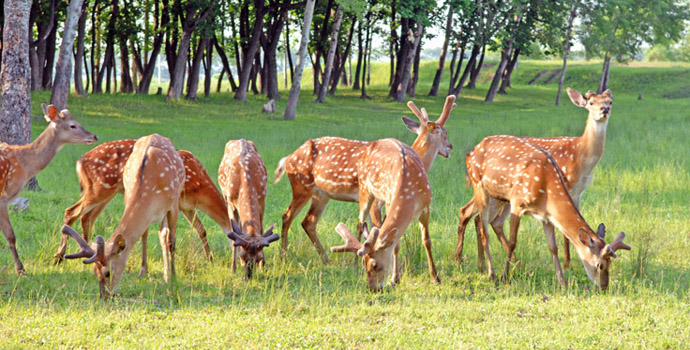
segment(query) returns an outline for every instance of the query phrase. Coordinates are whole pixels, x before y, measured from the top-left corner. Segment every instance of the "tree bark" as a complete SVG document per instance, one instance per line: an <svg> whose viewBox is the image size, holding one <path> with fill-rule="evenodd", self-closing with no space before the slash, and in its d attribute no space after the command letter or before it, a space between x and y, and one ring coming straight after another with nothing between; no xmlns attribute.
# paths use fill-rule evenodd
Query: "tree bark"
<svg viewBox="0 0 690 350"><path fill-rule="evenodd" d="M293 78L292 84L283 119L288 120L294 120L300 92L300 88L303 71L304 60L306 59L307 47L309 40L309 36L313 13L315 0L306 0L306 6L304 14L304 22L302 30L302 35L298 52L298 60L296 64L296 69Z"/></svg>
<svg viewBox="0 0 690 350"><path fill-rule="evenodd" d="M353 90L360 90L360 71L362 62L363 54L363 49L362 28L362 24L364 23L362 20L358 26L358 55L353 82Z"/></svg>
<svg viewBox="0 0 690 350"><path fill-rule="evenodd" d="M476 64L472 68L470 76L470 80L466 88L471 89L473 89L476 85L477 81L479 78L482 68L486 50L486 45L485 43L482 47L480 58L478 62L476 60Z"/></svg>
<svg viewBox="0 0 690 350"><path fill-rule="evenodd" d="M114 48L116 19L118 15L119 9L118 0L112 0L111 5L111 15L106 36L106 49L104 59L96 80L94 93L103 93L102 84L104 77L107 78L106 87L106 91L110 92L110 74L112 69L111 62L114 57Z"/></svg>
<svg viewBox="0 0 690 350"><path fill-rule="evenodd" d="M323 80L319 90L318 96L315 102L320 103L326 102L325 101L333 69L333 64L338 42L338 37L342 21L343 13L344 12L342 6L338 6L333 24L330 41L326 62Z"/></svg>
<svg viewBox="0 0 690 350"><path fill-rule="evenodd" d="M250 81L249 80L252 67L256 53L260 44L259 40L262 33L264 18L264 0L254 0L255 15L255 19L252 34L247 51L242 62L242 68L240 72L239 83L239 87L234 97L235 100L246 101L246 96Z"/></svg>
<svg viewBox="0 0 690 350"><path fill-rule="evenodd" d="M479 46L475 44L471 53L471 56L459 80L450 93L457 97L461 92L463 88L466 81L470 75L473 70L477 57L479 54ZM462 61L460 61L457 66L456 74L460 72ZM464 56L464 46L462 52Z"/></svg>
<svg viewBox="0 0 690 350"><path fill-rule="evenodd" d="M509 60L502 78L501 84L498 90L498 94L507 94L506 88L511 87L511 79L512 73L518 61L520 52L520 48L518 48L513 50L513 57Z"/></svg>
<svg viewBox="0 0 690 350"><path fill-rule="evenodd" d="M202 60L204 56L203 51L204 53L205 46L208 39L202 39L197 41L197 46L194 52L192 60L192 65L187 78L187 90L186 99L194 100L198 100L197 90L198 92L199 79L201 64Z"/></svg>
<svg viewBox="0 0 690 350"><path fill-rule="evenodd" d="M335 81L333 83L329 92L330 96L334 96L338 86L337 79L338 76L342 76L344 85L348 85L347 74L344 74L345 67L350 55L352 44L352 40L354 32L354 28L356 21L357 16L353 16L351 26L349 31L347 45L344 53L338 68L338 72L337 72Z"/></svg>
<svg viewBox="0 0 690 350"><path fill-rule="evenodd" d="M453 7L449 4L444 40L440 56L439 61L430 92L429 91L429 96L437 96L440 83L442 78L450 37L452 33L453 15ZM457 52L457 49L454 51ZM452 71L451 74L452 77Z"/></svg>
<svg viewBox="0 0 690 350"><path fill-rule="evenodd" d="M555 104L557 107L560 103L561 98L562 90L564 83L566 73L567 65L568 54L570 49L570 42L572 30L574 19L577 15L577 11L576 4L572 4L568 20L568 27L567 27L563 53L563 63L562 70L559 82L558 90Z"/></svg>
<svg viewBox="0 0 690 350"><path fill-rule="evenodd" d="M611 58L607 52L604 57L604 60L602 72L598 89L598 93L600 94L607 89L608 89L609 75L610 65Z"/></svg>
<svg viewBox="0 0 690 350"><path fill-rule="evenodd" d="M367 82L366 81L368 62L369 51L371 50L371 42L372 22L371 17L372 15L370 11L367 16L367 26L365 32L365 47L363 55L363 63L361 79L361 92L360 99L371 99L367 94L366 89Z"/></svg>
<svg viewBox="0 0 690 350"><path fill-rule="evenodd" d="M143 58L148 61L144 65L141 78L137 87L136 94L148 94L155 69L156 64L163 42L165 31L160 28L167 28L170 21L168 6L168 1L164 0L163 5L163 10L160 9L160 1L156 0L154 3L154 33L156 33L153 40L150 56Z"/></svg>
<svg viewBox="0 0 690 350"><path fill-rule="evenodd" d="M222 61L225 73L228 75L228 79L231 86L231 91L237 91L237 86L234 79L227 56L223 48L219 43L216 36L214 34L213 43ZM219 80L219 82L222 78L222 74Z"/></svg>
<svg viewBox="0 0 690 350"><path fill-rule="evenodd" d="M502 57L497 69L493 78L485 99L485 102L493 102L498 89L499 85L506 67L510 59L512 53L513 39L510 40L507 46L502 52Z"/></svg>
<svg viewBox="0 0 690 350"><path fill-rule="evenodd" d="M413 70L412 77L408 86L407 94L411 97L416 97L416 88L419 76L419 68L422 44L421 40L418 46L417 44L417 49L415 55L413 66Z"/></svg>
<svg viewBox="0 0 690 350"><path fill-rule="evenodd" d="M72 74L73 46L76 34L76 27L81 16L83 0L71 0L67 8L67 12L57 65L55 69L55 80L52 87L50 102L59 110L66 109L70 87L70 78Z"/></svg>
<svg viewBox="0 0 690 350"><path fill-rule="evenodd" d="M78 21L77 50L74 59L74 77L76 93L82 96L87 96L86 90L83 85L82 71L82 67L85 68L87 76L87 85L88 83L88 67L84 65L85 53L85 36L86 34L85 29L86 21L88 14L88 1L83 0L83 3L80 16Z"/></svg>
<svg viewBox="0 0 690 350"><path fill-rule="evenodd" d="M205 38L205 48L204 69L204 74L205 78L204 83L204 96L209 98L211 90L212 70L212 62L213 64L212 57L213 47L210 42L210 38ZM222 80L222 73L219 78L219 80Z"/></svg>
<svg viewBox="0 0 690 350"><path fill-rule="evenodd" d="M389 56L390 64L389 81L387 85L392 86L394 82L394 78L396 70L395 62L396 56L398 49L398 42L396 20L397 15L396 12L396 0L392 0L391 7L391 14L389 26L390 28Z"/></svg>
<svg viewBox="0 0 690 350"><path fill-rule="evenodd" d="M413 36L411 41L409 37L404 40L410 40L409 47L409 52L403 64L402 73L400 81L397 85L397 89L395 96L395 100L399 102L404 102L406 97L407 88L410 81L410 70L411 70L417 48L420 43L424 27L421 23L416 23L416 29Z"/></svg>

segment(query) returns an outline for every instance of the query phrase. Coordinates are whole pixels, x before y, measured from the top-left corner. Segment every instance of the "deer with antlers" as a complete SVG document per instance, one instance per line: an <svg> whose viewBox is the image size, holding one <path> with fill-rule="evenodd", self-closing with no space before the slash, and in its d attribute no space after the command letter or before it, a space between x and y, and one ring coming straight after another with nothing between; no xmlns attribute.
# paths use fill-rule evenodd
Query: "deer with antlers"
<svg viewBox="0 0 690 350"><path fill-rule="evenodd" d="M579 137L561 137L545 138L523 137L521 138L537 146L550 153L556 161L564 176L568 190L577 208L583 193L592 182L594 169L601 158L604 150L606 135L606 130L612 106L612 92L608 89L599 95L589 90L584 96L574 89L568 88L567 92L573 104L588 110L588 119L583 135ZM462 254L465 229L470 219L477 213L478 209L473 198L469 203L462 207L459 212L458 242L455 255L458 262L462 261ZM508 243L503 230L504 223L510 213L510 206L507 202L498 215L491 221L491 225L505 250L508 251ZM568 268L570 264L570 257L569 240L564 238L564 268ZM483 262L483 249L478 238L478 263L482 268ZM554 231L554 226L547 222L544 226L545 231ZM479 239L479 220L475 219L477 231L477 236Z"/></svg>
<svg viewBox="0 0 690 350"><path fill-rule="evenodd" d="M365 155L365 150L373 143L333 137L324 137L306 141L293 153L281 159L275 172L275 183L279 182L286 172L292 189L292 199L282 218L282 256L287 254L288 231L293 220L307 202L312 201L309 210L303 221L302 226L319 253L324 263L328 263L329 259L320 242L316 233L316 225L330 199L352 202L359 202L359 173L357 165L361 157ZM426 172L430 169L436 156L448 157L453 145L448 140L445 124L455 104L455 96L451 95L446 98L442 114L436 121L429 121L428 115L424 107L420 111L411 100L407 105L418 118L419 123L406 117L401 118L410 131L418 135L412 146L413 150L418 154ZM371 218L374 226L381 226L380 210L382 203L376 202L372 207ZM361 237L365 216L358 225L357 234L360 239Z"/></svg>
<svg viewBox="0 0 690 350"><path fill-rule="evenodd" d="M70 226L81 216L82 236L87 243L95 221L116 194L124 192L123 177L125 166L132 152L136 139L122 139L101 144L85 154L77 161L76 169L82 193L80 199L73 205L65 210L64 224ZM201 210L221 226L224 232L230 232L232 228L227 213L227 206L220 192L215 185L199 160L190 152L183 150L178 150L186 171L184 187L179 203L179 209L197 233L201 241L207 260L212 261L211 251L207 241L207 231L196 214L197 209ZM139 276L145 275L148 271L146 248L147 231L143 236L142 245L142 265ZM63 235L55 257L55 264L60 263L64 257L68 237Z"/></svg>
<svg viewBox="0 0 690 350"><path fill-rule="evenodd" d="M71 237L78 243L81 249L78 253L66 255L66 259L86 258L83 264L94 264L94 272L98 278L101 297L106 299L116 292L126 266L126 262L134 244L141 239L151 223L161 222L159 237L163 253L164 269L164 278L167 283L175 274L174 254L175 250L175 237L180 195L184 189L185 177L184 163L170 140L157 134L153 134L137 140L123 171L123 180L125 207L120 223L107 241L101 236L96 237L96 241L91 246L73 229L67 225L62 226L62 233Z"/></svg>
<svg viewBox="0 0 690 350"><path fill-rule="evenodd" d="M474 199L479 211L481 241L487 257L489 277L495 279L489 250L487 226L499 213L508 202L510 206L510 235L507 258L503 278L507 281L512 256L515 248L520 220L523 215L528 214L546 223L550 223L558 227L577 250L589 278L604 289L608 288L611 259L616 257L616 250L631 248L623 242L625 235L622 231L609 245L605 241L605 228L602 223L595 233L581 215L567 188L566 178L553 157L547 152L523 139L505 135L486 137L465 156L469 180L474 191ZM555 267L558 280L562 285L567 286L560 264L553 230L545 230L548 245Z"/></svg>
<svg viewBox="0 0 690 350"><path fill-rule="evenodd" d="M426 169L421 159L412 148L394 139L385 139L371 142L364 150L356 165L358 177L359 223L363 223L375 199L386 204L386 216L381 226L373 228L363 244L349 232L342 222L337 226L336 231L346 241L344 245L330 248L334 252L356 252L358 256L363 257L362 263L366 270L368 286L373 290L380 290L386 282L392 271L392 283L397 284L400 279L398 252L400 248L400 240L412 220L419 220L422 236L422 241L426 251L431 279L440 284L440 279L434 263L431 248L431 240L428 227L432 194L428 181ZM362 229L366 234L366 224L362 224Z"/></svg>
<svg viewBox="0 0 690 350"><path fill-rule="evenodd" d="M280 239L279 235L273 233L274 225L264 232L263 227L263 218L265 207L267 173L263 162L254 143L244 139L227 141L219 170L218 181L228 205L228 217L232 218L232 230L227 233L228 238L234 242L232 269L236 270L236 260L239 246L239 257L247 278L251 278L254 266L262 266L266 263L263 249L271 243Z"/></svg>
<svg viewBox="0 0 690 350"><path fill-rule="evenodd" d="M49 164L63 146L67 144L92 144L98 140L97 136L88 131L72 118L71 113L66 109L59 111L52 105L47 106L42 104L45 119L49 122L48 126L32 143L24 145L11 145L4 143L0 143L0 227L8 244L13 257L15 268L18 274L24 273L24 267L19 257L16 247L16 238L9 219L8 207L10 202L17 196L28 180L35 176Z"/></svg>

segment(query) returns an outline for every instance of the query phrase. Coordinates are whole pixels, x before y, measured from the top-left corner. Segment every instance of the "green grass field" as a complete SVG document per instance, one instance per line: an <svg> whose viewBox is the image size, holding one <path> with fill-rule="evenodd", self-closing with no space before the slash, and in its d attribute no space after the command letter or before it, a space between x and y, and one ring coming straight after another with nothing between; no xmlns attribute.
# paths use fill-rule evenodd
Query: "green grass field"
<svg viewBox="0 0 690 350"><path fill-rule="evenodd" d="M592 227L604 221L610 233L625 231L632 250L622 252L613 264L609 292L594 291L575 253L566 277L571 288L559 287L540 223L530 217L523 220L516 252L517 262L509 284L495 284L477 270L474 226L470 225L465 245L465 264L460 266L452 259L456 241L457 210L471 198L471 190L465 186L464 154L485 136L496 134L546 136L581 135L588 112L572 105L565 95L561 107L554 107L556 83L526 85L539 70L559 68L559 62L521 62L508 95L499 95L493 104L482 103L489 82L486 76L475 90L464 90L446 126L454 149L449 159L438 158L429 174L434 196L430 226L435 259L443 282L438 287L429 280L418 225L411 225L401 244L405 272L401 284L378 293L368 292L361 266L353 266L351 256L331 255L332 263L324 267L300 225L305 209L292 225L288 259L279 260L279 242L266 249L268 267L249 281L230 271L230 245L218 225L202 215L216 261L207 263L195 232L181 219L177 236L177 281L169 285L163 282L161 253L156 235L149 238L150 275L137 279L141 248L135 247L116 297L106 302L99 299L97 282L89 267L73 260L54 267L51 260L58 243L64 209L79 199L79 187L73 165L89 146L66 146L38 177L42 193L22 192L31 201L28 211L10 214L27 274L17 278L6 242L0 239L0 348L299 348L575 348L686 348L690 342L690 217L688 208L690 189L690 100L689 65L641 65L612 67L610 88L615 96L604 156L596 170L594 182L582 198L583 215ZM263 96L250 96L247 103L238 103L226 92L196 101L164 102L161 96L70 96L70 109L77 120L104 141L138 137L156 132L170 138L178 148L190 150L202 161L215 181L226 141L243 137L255 142L270 174L264 223L278 223L291 198L288 180L272 186L272 175L278 160L308 139L327 135L367 140L395 137L409 144L415 139L400 120L401 115L415 118L405 105L386 99L387 66L379 65L372 72L371 100L359 100L359 92L343 87L324 104L314 104L310 88L302 91L296 122L285 122L260 113ZM334 228L341 220L352 229L356 226L357 204L330 201L317 229L325 247L342 243ZM600 63L576 63L569 68L566 84L583 92L597 87ZM436 63L423 63L416 103L438 116L445 96L426 97ZM122 196L117 196L96 223L95 232L108 237L118 223L123 209ZM33 94L34 115L49 98L48 91ZM492 236L494 259L500 270L506 255ZM44 121L33 121L34 137L45 128ZM277 109L283 112L287 94L285 90ZM77 250L72 242L67 251Z"/></svg>

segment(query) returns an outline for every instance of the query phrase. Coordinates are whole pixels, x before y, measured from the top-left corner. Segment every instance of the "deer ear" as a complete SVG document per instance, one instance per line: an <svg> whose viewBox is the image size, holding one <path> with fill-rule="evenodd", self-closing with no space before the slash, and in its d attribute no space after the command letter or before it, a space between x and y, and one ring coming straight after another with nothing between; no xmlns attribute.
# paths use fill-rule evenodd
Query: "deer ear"
<svg viewBox="0 0 690 350"><path fill-rule="evenodd" d="M44 113L44 117L47 122L57 122L58 117L59 113L57 109L52 104L47 106L44 104L42 104L42 108Z"/></svg>
<svg viewBox="0 0 690 350"><path fill-rule="evenodd" d="M585 107L587 103L587 100L583 97L581 93L574 89L568 87L567 89L567 93L571 100L574 105L581 107Z"/></svg>
<svg viewBox="0 0 690 350"><path fill-rule="evenodd" d="M59 117L64 120L65 119L71 119L71 114L68 109L64 109L58 113Z"/></svg>
<svg viewBox="0 0 690 350"><path fill-rule="evenodd" d="M118 234L115 238L115 239L112 245L112 250L111 254L114 255L118 255L123 251L125 250L126 246L126 242L122 234Z"/></svg>
<svg viewBox="0 0 690 350"><path fill-rule="evenodd" d="M403 122L409 130L416 134L420 134L421 132L420 124L419 123L408 118L404 116L403 115L402 120Z"/></svg>
<svg viewBox="0 0 690 350"><path fill-rule="evenodd" d="M591 245L590 240L591 240L589 235L586 231L585 229L581 228L578 229L579 238L582 244L586 246L586 247L590 247Z"/></svg>
<svg viewBox="0 0 690 350"><path fill-rule="evenodd" d="M601 94L610 98L612 98L612 93L610 89L607 89Z"/></svg>

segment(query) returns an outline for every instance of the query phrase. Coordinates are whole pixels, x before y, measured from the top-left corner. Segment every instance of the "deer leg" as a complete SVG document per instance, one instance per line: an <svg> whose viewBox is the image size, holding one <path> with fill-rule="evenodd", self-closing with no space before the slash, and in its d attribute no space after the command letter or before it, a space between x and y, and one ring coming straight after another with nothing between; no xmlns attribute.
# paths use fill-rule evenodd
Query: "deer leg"
<svg viewBox="0 0 690 350"><path fill-rule="evenodd" d="M329 259L318 238L317 233L316 226L329 200L328 198L314 195L311 200L311 204L307 214L302 222L302 226L305 231L316 248L322 259L323 264L329 264Z"/></svg>
<svg viewBox="0 0 690 350"><path fill-rule="evenodd" d="M212 262L212 254L207 239L207 233L203 224L199 219L195 209L190 210L181 210L183 214L186 219L197 233L201 241L206 257L209 262Z"/></svg>
<svg viewBox="0 0 690 350"><path fill-rule="evenodd" d="M376 201L375 197L371 196L367 190L363 187L361 187L358 194L359 198L359 209L357 231L357 240L360 242L363 234L364 226L366 222L367 214L375 210L374 202ZM357 264L359 258L357 254L354 254L353 265Z"/></svg>
<svg viewBox="0 0 690 350"><path fill-rule="evenodd" d="M520 215L511 213L510 224L510 237L507 248L507 254L506 263L502 279L505 283L509 280L510 266L516 245L517 237L519 226L521 219Z"/></svg>
<svg viewBox="0 0 690 350"><path fill-rule="evenodd" d="M16 250L16 239L9 219L8 206L7 202L3 201L0 205L0 230L2 230L4 236L8 244L13 257L15 268L18 275L21 275L25 273L25 270Z"/></svg>
<svg viewBox="0 0 690 350"><path fill-rule="evenodd" d="M176 241L176 231L178 216L178 206L176 205L173 210L169 211L167 215L167 222L169 230L168 243L170 259L170 268L171 276L174 278L176 274L175 263Z"/></svg>
<svg viewBox="0 0 690 350"><path fill-rule="evenodd" d="M281 251L281 259L287 256L288 233L290 226L293 220L298 214L307 202L309 201L311 192L306 190L302 191L296 190L293 184L293 197L288 207L282 216L281 238L282 242Z"/></svg>
<svg viewBox="0 0 690 350"><path fill-rule="evenodd" d="M481 226L481 220L478 214L474 220L476 237L477 247L477 263L479 272L486 272L485 261L484 246L482 241Z"/></svg>
<svg viewBox="0 0 690 350"><path fill-rule="evenodd" d="M497 209L499 210L495 217L492 219L490 224L499 240L504 248L507 254L509 250L509 244L506 238L504 230L504 224L507 218L510 214L510 204L506 204L502 206L498 203L499 208Z"/></svg>
<svg viewBox="0 0 690 350"><path fill-rule="evenodd" d="M556 274L558 281L562 286L567 287L567 283L565 280L558 256L558 252L554 232L554 227L552 224L544 223L543 226L546 237L549 250L551 252L554 265L556 270Z"/></svg>
<svg viewBox="0 0 690 350"><path fill-rule="evenodd" d="M564 253L563 261L564 269L570 269L571 265L570 264L570 242L566 235L564 233L563 236L563 249L564 247L563 255ZM582 193L579 196L573 197L573 201L575 206L578 210L579 212L579 206Z"/></svg>
<svg viewBox="0 0 690 350"><path fill-rule="evenodd" d="M478 241L481 241L484 251L486 255L487 265L487 269L489 276L491 280L495 280L496 278L492 265L492 261L490 253L489 240L489 236L487 230L491 216L491 203L489 203L490 199L485 196L481 201L477 200L477 205L480 207L479 211L478 220L475 220L475 225L479 220L478 231L479 237ZM475 199L477 199L476 193L479 191L475 188Z"/></svg>
<svg viewBox="0 0 690 350"><path fill-rule="evenodd" d="M138 277L145 277L148 273L147 252L148 229L144 231L144 232L141 239L142 247L142 257L140 271L138 275Z"/></svg>
<svg viewBox="0 0 690 350"><path fill-rule="evenodd" d="M382 209L385 203L379 200L375 200L374 203L370 209L369 214L371 221L372 225L375 227L381 227L383 222L382 213Z"/></svg>
<svg viewBox="0 0 690 350"><path fill-rule="evenodd" d="M400 244L399 241L395 248L393 254L393 270L392 283L393 285L397 285L400 281L402 272L399 265L398 255L400 248Z"/></svg>
<svg viewBox="0 0 690 350"><path fill-rule="evenodd" d="M432 244L429 232L429 226L428 228L429 221L430 211L428 207L422 211L419 221L422 234L422 241L425 248L428 261L429 272L432 280L439 284L441 283L440 277L436 268L435 265L432 253Z"/></svg>
<svg viewBox="0 0 690 350"><path fill-rule="evenodd" d="M462 254L463 249L464 245L464 237L467 225L472 217L477 214L477 207L473 198L471 201L464 206L459 210L459 223L457 231L458 235L458 239L455 252L455 258L458 264L462 264L463 259Z"/></svg>
<svg viewBox="0 0 690 350"><path fill-rule="evenodd" d="M84 198L71 207L66 209L63 222L65 225L72 226L77 218L81 217L82 235L87 242L89 241L90 233L94 222L107 205L112 197L105 202L100 204L94 203L84 204ZM61 234L61 238L59 246L54 257L54 264L60 264L63 260L68 242L68 236Z"/></svg>

